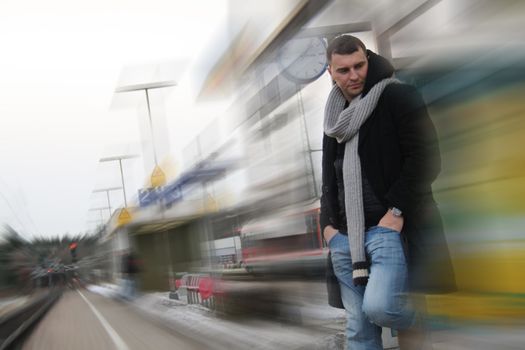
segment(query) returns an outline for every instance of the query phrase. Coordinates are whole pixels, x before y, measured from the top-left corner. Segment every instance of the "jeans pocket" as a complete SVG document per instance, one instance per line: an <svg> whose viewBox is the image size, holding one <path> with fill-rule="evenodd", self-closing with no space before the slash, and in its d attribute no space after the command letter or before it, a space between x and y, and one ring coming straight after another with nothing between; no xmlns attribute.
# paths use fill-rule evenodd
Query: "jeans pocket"
<svg viewBox="0 0 525 350"><path fill-rule="evenodd" d="M334 242L338 237L339 236L341 235L339 231L337 231L327 243L329 248L332 249L333 247Z"/></svg>
<svg viewBox="0 0 525 350"><path fill-rule="evenodd" d="M391 228L383 226L374 226L373 228L380 230L381 233L393 232L394 233L400 234L400 232Z"/></svg>

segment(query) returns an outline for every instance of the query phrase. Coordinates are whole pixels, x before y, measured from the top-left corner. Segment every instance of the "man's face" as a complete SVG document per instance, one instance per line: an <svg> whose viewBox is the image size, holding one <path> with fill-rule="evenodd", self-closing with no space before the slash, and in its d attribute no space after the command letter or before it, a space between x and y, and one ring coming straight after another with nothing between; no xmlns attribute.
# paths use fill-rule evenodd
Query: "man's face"
<svg viewBox="0 0 525 350"><path fill-rule="evenodd" d="M343 93L346 99L350 101L361 93L364 87L368 69L368 61L365 52L360 48L355 53L342 55L338 54L332 54L331 59L331 63L328 68L328 70L332 78Z"/></svg>

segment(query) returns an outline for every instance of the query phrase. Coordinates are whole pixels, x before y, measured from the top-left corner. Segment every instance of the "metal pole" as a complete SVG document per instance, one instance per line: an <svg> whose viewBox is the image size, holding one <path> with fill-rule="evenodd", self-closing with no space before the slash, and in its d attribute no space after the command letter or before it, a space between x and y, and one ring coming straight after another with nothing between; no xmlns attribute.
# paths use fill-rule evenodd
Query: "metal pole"
<svg viewBox="0 0 525 350"><path fill-rule="evenodd" d="M152 144L154 158L155 166L159 165L158 164L156 148L154 136L153 126L151 113L149 97L148 88L144 89L146 95L146 99L148 112L149 121L150 125L150 129Z"/></svg>
<svg viewBox="0 0 525 350"><path fill-rule="evenodd" d="M122 158L120 158L118 159L120 168L121 176L122 185L124 198L125 208L127 208L127 202L125 186L123 173L122 162Z"/></svg>
<svg viewBox="0 0 525 350"><path fill-rule="evenodd" d="M169 241L168 231L164 231L164 235L163 233L167 253L168 263L168 267L169 285L170 291L175 291L174 279L174 275L171 256L171 249Z"/></svg>
<svg viewBox="0 0 525 350"><path fill-rule="evenodd" d="M110 200L109 191L111 190L106 190L107 198L108 206L109 216L111 219L111 207Z"/></svg>
<svg viewBox="0 0 525 350"><path fill-rule="evenodd" d="M311 169L313 185L314 190L314 194L316 198L320 198L317 186L315 173L314 164L312 156L312 152L309 135L308 131L306 115L305 114L304 107L301 90L298 86L297 89L298 103L302 121L304 125L304 129L305 133L307 150L309 159L309 164Z"/></svg>
<svg viewBox="0 0 525 350"><path fill-rule="evenodd" d="M157 154L154 136L153 126L151 112L149 97L149 90L154 89L164 88L176 86L178 84L174 81L159 81L150 83L124 86L115 89L116 94L117 93L129 92L133 91L144 90L146 95L146 100L147 104L151 135L153 152L155 164L157 167L158 163Z"/></svg>
<svg viewBox="0 0 525 350"><path fill-rule="evenodd" d="M122 189L122 187L109 187L107 188L102 188L96 189L92 191L93 193L106 192L107 200L107 207L101 208L105 210L107 209L109 213L109 217L111 217L112 211L112 210L109 191L118 190Z"/></svg>
<svg viewBox="0 0 525 350"><path fill-rule="evenodd" d="M238 261L238 256L237 251L236 240L235 227L233 227L232 233L233 233L232 237L233 239L234 251L235 257L234 255L234 260L233 264L236 265Z"/></svg>
<svg viewBox="0 0 525 350"><path fill-rule="evenodd" d="M122 156L107 157L99 159L99 162L103 162L114 161L118 160L120 169L122 186L125 207L127 207L127 200L125 186L123 171L122 160L125 159L129 159L139 157L136 155L120 155ZM117 189L121 189L119 188L113 188L110 190Z"/></svg>

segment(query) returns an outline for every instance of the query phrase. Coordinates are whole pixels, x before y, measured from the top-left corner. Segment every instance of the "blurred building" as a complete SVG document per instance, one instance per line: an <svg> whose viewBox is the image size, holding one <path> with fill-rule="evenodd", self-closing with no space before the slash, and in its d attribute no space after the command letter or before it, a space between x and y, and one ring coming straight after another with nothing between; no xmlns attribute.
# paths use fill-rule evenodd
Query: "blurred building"
<svg viewBox="0 0 525 350"><path fill-rule="evenodd" d="M522 160L524 155L523 88L525 46L519 35L525 14L522 1L498 1L464 0L381 2L307 0L258 4L232 0L229 24L214 47L202 56L206 74L196 78L200 85L198 101L222 98L231 102L183 151L184 166L178 177L160 188L144 189L129 222L121 223L117 214L107 224L107 237L117 252L133 246L144 260L143 288L167 290L170 276L189 271L212 271L245 264L246 237L288 237L286 243L296 258L297 245L322 256L326 253L315 223L291 225L288 233L282 221L302 215L304 220L319 207L322 124L324 104L331 86L323 55L327 42L336 35L350 33L361 38L369 48L391 59L400 78L417 86L427 102L441 140L443 171L434 188L444 219L460 292L444 299L431 299L430 310L445 317L524 317L525 309L511 303L525 288L525 282L519 276L524 267L523 198L525 171ZM268 244L266 254L275 258L269 263L282 264L275 256L285 254ZM115 276L119 270L115 259Z"/></svg>

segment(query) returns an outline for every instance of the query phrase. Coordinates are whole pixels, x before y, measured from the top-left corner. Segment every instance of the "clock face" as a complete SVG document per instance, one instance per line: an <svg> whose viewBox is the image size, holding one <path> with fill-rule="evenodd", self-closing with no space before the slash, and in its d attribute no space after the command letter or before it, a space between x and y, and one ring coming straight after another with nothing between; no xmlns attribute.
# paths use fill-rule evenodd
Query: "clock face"
<svg viewBox="0 0 525 350"><path fill-rule="evenodd" d="M295 39L288 41L280 50L278 56L278 62L284 75L289 79L297 83L308 83L317 79L324 73L327 67L326 52L326 42L321 38L313 37Z"/></svg>

